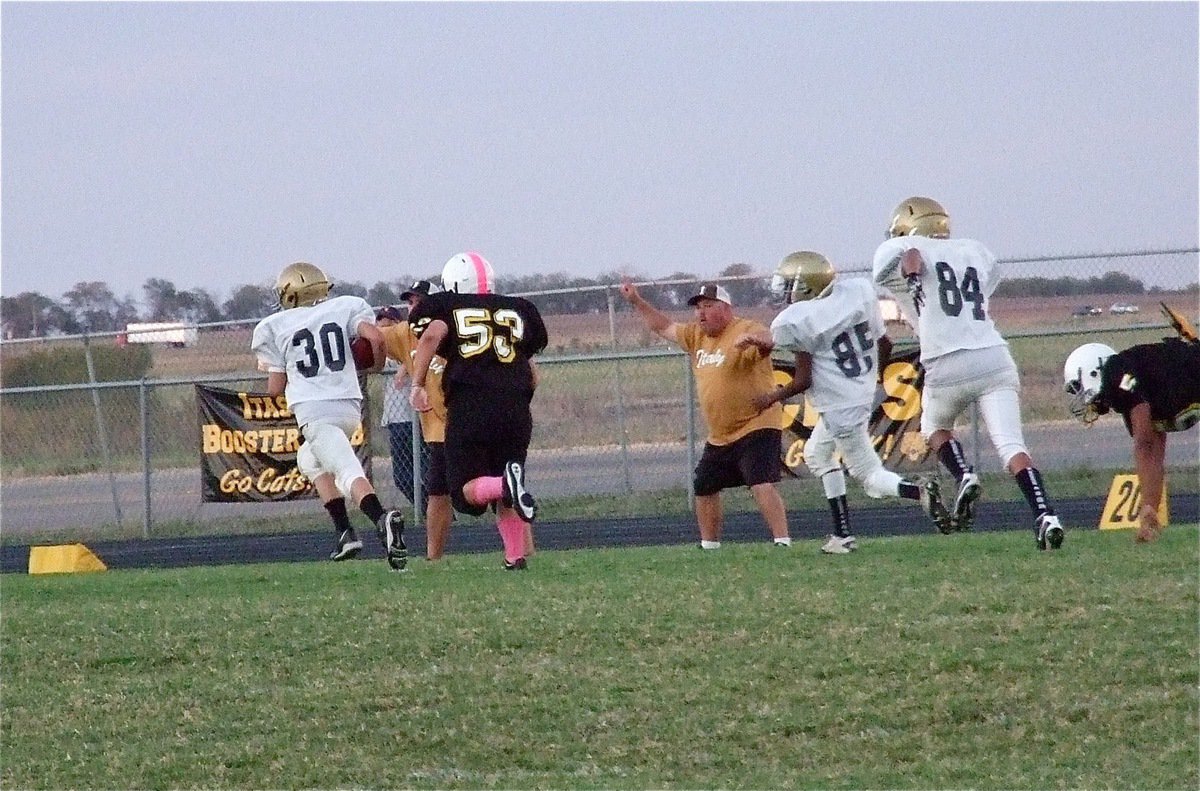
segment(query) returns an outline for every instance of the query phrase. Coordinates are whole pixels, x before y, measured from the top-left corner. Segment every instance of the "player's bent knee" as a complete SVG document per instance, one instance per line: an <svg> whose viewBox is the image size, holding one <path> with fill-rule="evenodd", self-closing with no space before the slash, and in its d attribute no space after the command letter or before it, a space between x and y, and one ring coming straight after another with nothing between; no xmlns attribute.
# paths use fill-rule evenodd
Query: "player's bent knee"
<svg viewBox="0 0 1200 791"><path fill-rule="evenodd" d="M1008 469L1011 462L1017 457L1023 455L1028 459L1028 452L1026 448L1022 443L1014 442L1005 442L997 445L997 451L999 455L1003 466Z"/></svg>
<svg viewBox="0 0 1200 791"><path fill-rule="evenodd" d="M470 516L480 516L485 513L488 507L488 504L478 505L469 502L463 494L459 491L450 495L450 501L453 509L459 513Z"/></svg>
<svg viewBox="0 0 1200 791"><path fill-rule="evenodd" d="M302 444L297 453L297 468L299 472L311 481L319 475L325 472L317 459L316 455L308 444Z"/></svg>
<svg viewBox="0 0 1200 791"><path fill-rule="evenodd" d="M819 479L823 476L841 468L834 461L832 453L818 452L812 452L806 447L803 458L805 465L813 475Z"/></svg>

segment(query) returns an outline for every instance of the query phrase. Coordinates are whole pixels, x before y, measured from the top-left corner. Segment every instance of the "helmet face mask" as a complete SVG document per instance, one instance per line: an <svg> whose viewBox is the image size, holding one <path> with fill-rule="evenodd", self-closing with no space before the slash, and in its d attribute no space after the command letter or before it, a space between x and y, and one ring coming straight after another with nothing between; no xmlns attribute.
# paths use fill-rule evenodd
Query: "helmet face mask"
<svg viewBox="0 0 1200 791"><path fill-rule="evenodd" d="M1069 406L1072 416L1088 426L1108 411L1108 406L1098 399L1103 381L1103 366L1115 352L1110 346L1097 343L1089 343L1076 348L1068 357L1064 365L1064 391L1072 397Z"/></svg>
<svg viewBox="0 0 1200 791"><path fill-rule="evenodd" d="M915 196L902 201L893 212L891 221L887 233L887 238L902 236L923 236L933 238L948 238L950 234L949 216L944 208L936 201L929 198Z"/></svg>
<svg viewBox="0 0 1200 791"><path fill-rule="evenodd" d="M494 274L491 264L477 252L465 252L452 257L444 266L442 274L442 286L445 291L467 294L485 294L494 293Z"/></svg>
<svg viewBox="0 0 1200 791"><path fill-rule="evenodd" d="M275 289L281 308L286 309L313 305L327 298L332 285L321 269L311 263L303 262L296 262L285 267L276 279Z"/></svg>
<svg viewBox="0 0 1200 791"><path fill-rule="evenodd" d="M810 251L800 251L789 254L778 265L771 281L771 293L775 300L789 304L824 297L829 291L836 274L832 265L824 255Z"/></svg>

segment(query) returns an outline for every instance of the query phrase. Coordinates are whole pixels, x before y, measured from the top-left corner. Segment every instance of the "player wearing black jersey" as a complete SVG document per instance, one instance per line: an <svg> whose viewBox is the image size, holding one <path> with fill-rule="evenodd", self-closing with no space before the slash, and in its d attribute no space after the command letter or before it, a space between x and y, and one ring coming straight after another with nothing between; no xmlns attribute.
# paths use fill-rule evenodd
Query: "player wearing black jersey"
<svg viewBox="0 0 1200 791"><path fill-rule="evenodd" d="M446 360L442 381L447 413L445 450L453 505L459 512L479 516L491 505L497 509L497 526L505 548L505 569L526 568L526 525L536 518L537 505L524 484L524 467L532 432L531 402L536 385L536 371L531 357L547 347L547 330L538 309L526 299L495 294L492 266L478 253L467 252L450 259L442 273L444 292L431 295L416 307L408 319L420 339L413 360L413 407L422 412L429 408L424 386L429 364L435 354Z"/></svg>
<svg viewBox="0 0 1200 791"><path fill-rule="evenodd" d="M1137 542L1155 541L1161 530L1157 514L1163 491L1165 452L1168 433L1185 430L1200 422L1200 343L1181 331L1185 338L1167 338L1159 343L1136 345L1119 352L1103 344L1089 342L1073 351L1064 364L1065 389L1072 396L1071 413L1087 425L1109 411L1120 413L1133 440L1133 454L1142 494Z"/></svg>

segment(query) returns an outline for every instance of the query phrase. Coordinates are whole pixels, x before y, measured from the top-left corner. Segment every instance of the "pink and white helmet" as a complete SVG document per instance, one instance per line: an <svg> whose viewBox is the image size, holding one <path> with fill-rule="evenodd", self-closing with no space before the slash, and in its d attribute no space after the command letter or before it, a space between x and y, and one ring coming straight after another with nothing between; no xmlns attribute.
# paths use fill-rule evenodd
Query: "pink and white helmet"
<svg viewBox="0 0 1200 791"><path fill-rule="evenodd" d="M464 252L453 257L445 264L442 274L442 284L445 291L467 294L487 294L494 293L494 276L492 266L483 256L476 252Z"/></svg>

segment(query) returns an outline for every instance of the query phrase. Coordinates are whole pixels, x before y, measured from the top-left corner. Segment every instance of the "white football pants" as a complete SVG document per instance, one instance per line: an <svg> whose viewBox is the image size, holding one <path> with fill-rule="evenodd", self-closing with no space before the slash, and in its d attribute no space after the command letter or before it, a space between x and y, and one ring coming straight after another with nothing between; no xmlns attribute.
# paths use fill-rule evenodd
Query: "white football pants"
<svg viewBox="0 0 1200 791"><path fill-rule="evenodd" d="M1024 441L1019 402L1019 380L1015 368L984 375L974 380L949 386L926 386L922 398L921 434L927 440L937 430L953 431L956 419L973 403L977 403L991 440L1004 466L1017 454L1028 452Z"/></svg>
<svg viewBox="0 0 1200 791"><path fill-rule="evenodd" d="M347 499L351 499L351 484L358 478L365 478L364 470L349 439L357 429L360 422L358 418L329 418L308 423L301 430L305 440L297 454L297 465L300 472L311 480L318 475L328 472L333 474L339 490Z"/></svg>
<svg viewBox="0 0 1200 791"><path fill-rule="evenodd" d="M810 471L824 483L826 474L842 469L835 457L835 451L840 453L851 476L860 482L868 496L875 498L899 495L899 485L903 479L897 474L886 469L873 447L868 426L870 406L829 412L821 416L804 446L804 460ZM826 484L826 496L836 496L830 486Z"/></svg>

